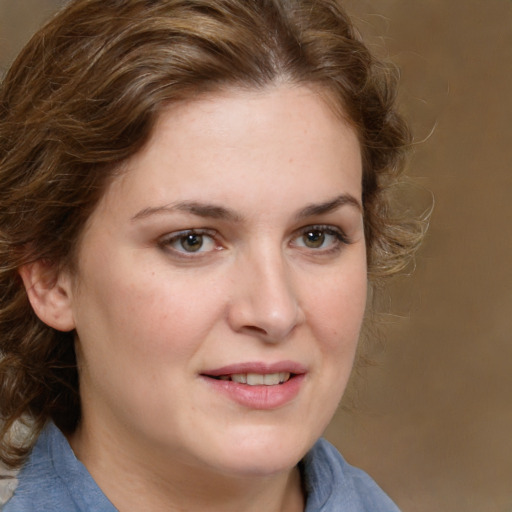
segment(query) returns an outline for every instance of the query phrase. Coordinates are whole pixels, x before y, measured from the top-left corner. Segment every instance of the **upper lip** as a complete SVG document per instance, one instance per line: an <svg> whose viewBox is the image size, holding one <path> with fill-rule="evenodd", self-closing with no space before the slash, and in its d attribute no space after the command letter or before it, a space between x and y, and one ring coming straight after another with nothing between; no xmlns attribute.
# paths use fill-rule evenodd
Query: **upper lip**
<svg viewBox="0 0 512 512"><path fill-rule="evenodd" d="M297 362L289 361L280 361L275 363L255 362L245 362L232 364L217 368L204 371L200 374L213 377L217 377L225 375L254 373L255 374L267 374L280 373L284 372L294 374L303 374L307 371L305 367Z"/></svg>

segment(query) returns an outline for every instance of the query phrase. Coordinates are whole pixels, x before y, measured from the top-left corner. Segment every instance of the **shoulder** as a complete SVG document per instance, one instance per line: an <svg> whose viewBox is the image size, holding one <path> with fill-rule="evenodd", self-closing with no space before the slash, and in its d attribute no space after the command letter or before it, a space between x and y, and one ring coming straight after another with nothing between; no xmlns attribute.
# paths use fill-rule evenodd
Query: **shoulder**
<svg viewBox="0 0 512 512"><path fill-rule="evenodd" d="M60 510L68 512L95 511L109 512L116 510L103 494L85 468L76 458L65 437L56 426L50 423L41 434L27 462L18 475L18 484L12 497L1 510L5 512L47 512Z"/></svg>
<svg viewBox="0 0 512 512"><path fill-rule="evenodd" d="M316 512L322 510L322 512L399 512L398 508L369 475L363 471L348 464L335 447L322 438L314 446L304 459L302 465L305 489L308 496L306 512Z"/></svg>
<svg viewBox="0 0 512 512"><path fill-rule="evenodd" d="M12 496L2 508L2 512L28 512L46 510L52 510L56 503L66 506L66 510L74 511L75 509L69 499L68 494L55 469L52 458L52 439L59 435L52 429L57 427L50 426L43 431L34 447L30 456L26 463L19 473L17 479L17 485Z"/></svg>

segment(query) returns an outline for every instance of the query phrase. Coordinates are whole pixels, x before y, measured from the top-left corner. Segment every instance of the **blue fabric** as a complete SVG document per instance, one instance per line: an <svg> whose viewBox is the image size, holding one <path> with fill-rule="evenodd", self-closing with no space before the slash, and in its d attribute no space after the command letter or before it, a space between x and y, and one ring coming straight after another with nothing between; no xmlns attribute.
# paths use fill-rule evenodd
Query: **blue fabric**
<svg viewBox="0 0 512 512"><path fill-rule="evenodd" d="M302 461L303 480L307 498L305 512L400 512L398 508L367 473L348 464L334 447L324 439L320 439Z"/></svg>
<svg viewBox="0 0 512 512"><path fill-rule="evenodd" d="M3 512L116 512L115 508L102 492L86 469L77 459L63 434L51 423L41 434L28 461L18 476L19 482L14 495L3 508ZM400 512L397 508L370 477L366 473L347 464L334 447L325 440L319 440L301 463L304 486L308 497L305 512Z"/></svg>
<svg viewBox="0 0 512 512"><path fill-rule="evenodd" d="M85 467L75 456L66 438L54 424L49 424L42 432L32 452L30 457L18 476L18 485L13 496L2 509L3 512L117 512L117 510L101 491Z"/></svg>

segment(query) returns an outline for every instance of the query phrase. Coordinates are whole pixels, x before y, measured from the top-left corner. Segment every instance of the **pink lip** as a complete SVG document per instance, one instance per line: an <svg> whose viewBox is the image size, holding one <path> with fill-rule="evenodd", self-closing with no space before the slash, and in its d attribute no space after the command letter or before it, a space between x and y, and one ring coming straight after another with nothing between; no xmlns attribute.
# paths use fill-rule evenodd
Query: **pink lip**
<svg viewBox="0 0 512 512"><path fill-rule="evenodd" d="M304 366L292 361L282 361L274 363L252 362L237 363L202 372L202 375L216 377L223 375L250 373L267 374L283 372L287 372L295 374L303 374L307 371Z"/></svg>
<svg viewBox="0 0 512 512"><path fill-rule="evenodd" d="M203 372L201 376L215 392L225 396L240 405L249 409L268 410L279 408L289 403L298 395L306 375L306 367L291 361L283 361L271 364L256 362L240 363L226 366ZM219 376L246 373L268 374L281 372L291 373L293 375L287 382L273 386L259 385L252 386L231 381L214 379Z"/></svg>

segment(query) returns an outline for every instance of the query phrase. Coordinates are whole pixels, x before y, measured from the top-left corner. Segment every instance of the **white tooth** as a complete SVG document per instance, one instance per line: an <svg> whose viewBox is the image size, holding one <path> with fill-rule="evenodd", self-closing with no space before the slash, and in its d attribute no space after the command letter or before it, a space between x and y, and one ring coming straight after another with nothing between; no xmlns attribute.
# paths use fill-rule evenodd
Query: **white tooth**
<svg viewBox="0 0 512 512"><path fill-rule="evenodd" d="M286 382L288 381L290 377L290 373L288 372L280 372L279 375L279 382L282 383Z"/></svg>
<svg viewBox="0 0 512 512"><path fill-rule="evenodd" d="M258 374L254 373L242 374L233 374L229 377L224 376L220 377L223 380L227 380L229 379L235 382L244 384L253 385L265 385L269 386L276 385L288 381L290 377L290 373L286 372L279 372L281 373L265 374Z"/></svg>
<svg viewBox="0 0 512 512"><path fill-rule="evenodd" d="M275 385L279 384L279 376L278 372L273 374L267 374L263 375L263 381L264 385L270 386L271 385Z"/></svg>
<svg viewBox="0 0 512 512"><path fill-rule="evenodd" d="M263 385L264 383L264 376L260 374L248 373L247 375L247 379L246 383L249 385Z"/></svg>
<svg viewBox="0 0 512 512"><path fill-rule="evenodd" d="M231 380L235 382L240 383L246 384L247 382L247 375L245 374L232 374L231 376Z"/></svg>

